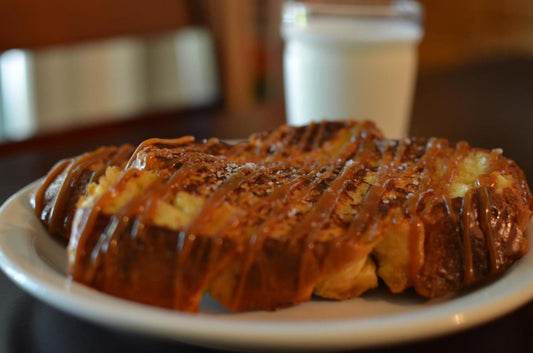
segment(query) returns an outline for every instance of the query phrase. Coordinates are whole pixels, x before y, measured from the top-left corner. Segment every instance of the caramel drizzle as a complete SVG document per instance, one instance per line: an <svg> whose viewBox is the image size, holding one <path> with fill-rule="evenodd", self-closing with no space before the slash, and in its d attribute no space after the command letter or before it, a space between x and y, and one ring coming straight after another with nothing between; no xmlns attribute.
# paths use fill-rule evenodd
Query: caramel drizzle
<svg viewBox="0 0 533 353"><path fill-rule="evenodd" d="M352 220L348 230L348 234L362 234L368 226L368 222L371 217L379 206L379 204L389 188L389 184L392 183L398 172L398 167L400 166L410 141L406 139L401 139L397 148L392 156L386 151L381 155L375 183L370 186L360 207L359 211Z"/></svg>
<svg viewBox="0 0 533 353"><path fill-rule="evenodd" d="M405 138L404 138L402 139L401 139L393 161L393 167L395 168L399 167L404 157L406 151L409 144L409 140Z"/></svg>
<svg viewBox="0 0 533 353"><path fill-rule="evenodd" d="M132 145L122 145L114 155L112 158L108 159L106 163L101 165L97 170L93 171L89 179L88 184L90 184L98 181L99 178L105 173L106 169L110 166L120 166L121 162L126 160L131 155L132 151Z"/></svg>
<svg viewBox="0 0 533 353"><path fill-rule="evenodd" d="M409 225L409 232L410 270L411 279L415 287L418 280L419 272L423 265L425 256L424 255L423 242L424 224L422 220L418 215L418 209L421 202L427 195L433 192L431 185L431 178L428 161L432 161L442 148L443 140L438 140L431 137L426 144L424 153L417 162L411 165L406 173L417 168L422 167L422 172L418 180L425 180L424 184L420 185L417 191L407 199L403 206L404 210L404 214L408 215Z"/></svg>
<svg viewBox="0 0 533 353"><path fill-rule="evenodd" d="M207 200L188 227L185 233L203 234L210 229L209 223L212 219L212 217L215 212L222 204L226 199L228 195L246 181L251 180L264 171L259 168L251 171L245 166L241 167L216 189L211 197Z"/></svg>
<svg viewBox="0 0 533 353"><path fill-rule="evenodd" d="M318 124L313 122L310 126L308 126L307 130L298 146L299 151L305 156L301 165L302 168L308 168L314 165L319 165L323 163L324 156L323 155L323 151L318 148L319 144L323 137L326 122L323 121ZM307 151L305 151L305 147L312 143L311 148ZM299 162L294 164L298 166Z"/></svg>
<svg viewBox="0 0 533 353"><path fill-rule="evenodd" d="M109 224L105 232L108 236L106 237L108 246L114 235L119 233L121 228L129 221L128 216L134 208L143 206L143 202L137 199L137 202L131 202L122 210L115 215L115 219ZM96 219L101 210L103 197L96 201L95 205L91 211L81 223L84 223L82 232L77 240L81 247L87 240L88 234L94 227ZM211 198L209 203L203 210L204 215L208 216L218 207L214 207L219 199L216 195ZM128 174L134 174L136 169L132 169L122 175L120 180L109 190L109 193L126 179ZM157 143L170 144L176 140L170 140L152 139L151 142L144 141L144 145L151 143ZM100 240L97 248L93 250L94 256L91 256L92 260L99 257L102 242ZM128 166L136 157L136 156L143 147L139 146L131 157L127 164ZM194 233L198 223L197 223L193 222L189 228L188 232L193 232L192 236L194 237ZM90 281L92 278L91 273L95 274L94 271L88 271L86 281ZM232 190L238 183L234 176L231 179L235 185L230 187ZM154 193L156 182L150 187L151 191L146 194ZM259 233L264 235L264 226ZM196 219L196 222L201 218L202 212ZM95 269L98 261L94 261L93 265ZM151 204L148 205L144 203L144 207L150 208ZM353 148L353 144L347 147L344 149ZM232 183L225 183L226 188ZM223 190L224 186L216 190L218 191ZM152 199L151 197L146 197L145 200ZM245 179L245 175L238 178ZM220 194L227 194L227 192L220 192ZM137 224L144 224L142 220ZM180 257L180 259L185 259L186 256ZM183 255L183 249L179 252Z"/></svg>
<svg viewBox="0 0 533 353"><path fill-rule="evenodd" d="M476 184L477 188L477 194L480 205L479 215L480 213L480 223L488 249L491 275L494 275L500 272L501 266L498 260L498 257L495 238L493 232L491 221L490 207L491 203L489 189L492 185L489 172L487 174L481 175L477 178ZM493 170L511 170L515 180L520 180L513 168L509 167L510 160L501 159L501 151L497 150L492 150L490 154L490 164Z"/></svg>
<svg viewBox="0 0 533 353"><path fill-rule="evenodd" d="M230 193L237 189L243 183L249 180L253 180L263 172L262 168L257 168L249 173L249 168L242 166L216 189L212 195L204 204L187 228L178 234L178 243L177 245L178 257L176 264L174 283L174 307L180 307L180 294L183 290L184 279L185 273L184 268L186 263L191 263L190 258L193 247L198 236L205 236L205 232L209 229L209 224L215 211L219 208L226 199ZM199 277L197 287L192 290L202 290L206 282L220 264L215 263L219 256L223 240L220 236L215 236L213 252L209 255L209 262L204 270ZM206 251L202 250L198 253L203 253Z"/></svg>
<svg viewBox="0 0 533 353"><path fill-rule="evenodd" d="M440 185L438 195L441 195L448 214L457 225L462 224L462 231L464 254L463 284L470 284L474 278L473 256L471 244L470 225L470 210L472 203L471 194L463 196L463 205L461 219L457 216L448 196L449 190L455 176L456 171L459 169L459 164L463 161L467 154L470 146L465 142L462 141L457 144L455 153L446 166L447 169L445 178L446 182Z"/></svg>
<svg viewBox="0 0 533 353"><path fill-rule="evenodd" d="M323 139L325 127L326 127L326 123L327 122L323 121L319 124L318 129L318 130L316 134L312 148L312 151L316 151L319 147Z"/></svg>
<svg viewBox="0 0 533 353"><path fill-rule="evenodd" d="M449 189L452 183L459 165L464 159L468 152L469 146L466 142L462 141L457 144L457 145L453 155L445 166L446 170L443 178L443 182L438 184L435 190L435 194L437 197L433 197L429 200L432 200L426 204L425 210L428 210L432 206L434 201L439 201L438 197L442 195L442 200L444 203L448 213L455 221L457 217L455 215L452 207L448 197Z"/></svg>
<svg viewBox="0 0 533 353"><path fill-rule="evenodd" d="M48 225L49 232L53 234L59 231L60 227L60 223L64 218L65 209L66 203L74 188L74 182L84 170L86 166L97 161L99 159L104 159L108 156L110 152L108 148L102 147L95 151L84 155L75 160L73 160L67 169L67 173L50 211Z"/></svg>
<svg viewBox="0 0 533 353"><path fill-rule="evenodd" d="M242 264L239 279L232 300L232 306L237 306L240 300L245 284L248 272L255 258L255 254L274 224L280 221L286 214L291 205L286 202L288 198L292 193L294 189L298 188L305 179L302 175L277 189L269 196L256 203L250 213L251 214L257 209L274 202L281 202L283 206L276 211L274 207L270 208L268 217L258 228L255 233L251 233L247 254ZM342 190L338 192L329 190L326 192L329 196L322 195L312 212L318 213L325 221L327 214L331 214L333 208L341 194ZM322 173L320 177L315 179L304 191L303 200L307 199L312 191L317 187L320 182L327 179L330 175L338 166L339 162L336 163ZM316 218L308 214L304 221L294 230L292 239L298 239L307 233L310 226L316 224ZM314 232L311 236L307 236L299 271L298 293L301 291L301 281L306 255L306 250L311 248L309 245L311 241L318 233L324 224L315 228ZM345 155L352 155L357 149L360 141L356 138L357 144L345 144L343 151ZM300 149L304 148L311 133L311 129L308 127L299 145ZM351 162L349 166L345 166L341 174L345 173L347 175L355 169L355 163ZM338 174L335 182L338 187L344 189L347 181L346 179L340 180ZM310 175L317 175L321 168L319 165ZM304 163L305 166L314 161L309 157ZM331 208L328 213L327 208ZM336 200L329 200L333 198Z"/></svg>
<svg viewBox="0 0 533 353"><path fill-rule="evenodd" d="M358 211L355 215L350 224L347 233L359 236L361 236L367 227L372 214L374 213L383 197L389 188L389 184L393 181L397 173L409 143L409 139L402 139L392 155L385 150L381 155L378 164L379 166L377 171L376 180L368 189L363 202L361 203Z"/></svg>
<svg viewBox="0 0 533 353"><path fill-rule="evenodd" d="M414 170L422 165L424 168L422 173L426 176L427 183L417 190L404 205L404 214L408 215L409 229L410 274L413 284L417 282L419 272L423 265L424 261L424 244L423 240L424 234L424 223L417 213L418 208L420 203L429 193L434 192L428 179L430 178L427 162L433 160L436 155L442 147L442 140L430 139L426 145L424 153L417 162L410 165L404 173L409 174ZM408 144L408 140L404 139L403 150L397 152L393 165L397 167L400 164ZM399 150L403 149L400 145Z"/></svg>
<svg viewBox="0 0 533 353"><path fill-rule="evenodd" d="M482 226L483 232L488 249L489 254L490 266L491 274L495 274L499 272L500 266L498 262L496 249L495 246L495 241L490 220L490 197L487 185L479 185L478 192L478 196L480 203L480 216L481 220L480 225Z"/></svg>
<svg viewBox="0 0 533 353"><path fill-rule="evenodd" d="M409 266L411 279L413 284L416 285L420 271L423 266L425 258L424 247L424 224L420 217L415 214L411 214L409 217L409 240L410 262L411 260L410 267Z"/></svg>
<svg viewBox="0 0 533 353"><path fill-rule="evenodd" d="M423 257L423 249L415 250L420 244L419 234L421 225L420 221L416 215L420 203L426 196L430 196L423 209L422 214L429 212L436 202L442 201L449 215L456 224L463 224L463 242L465 254L464 275L463 275L465 283L470 283L473 272L473 255L471 250L469 225L464 225L469 216L465 216L463 211L461 221L452 206L451 201L448 196L449 189L454 179L460 163L462 162L468 153L469 145L464 142L459 142L456 146L455 150L445 166L445 172L440 183L435 186L432 183L435 177L429 173L431 168L426 162L433 160L436 154L442 149L440 141L434 140L430 140L425 154L417 164L421 164L425 167L421 179L426 181L423 185L412 198L415 202L409 200L407 208L408 212L411 211L412 219L415 223L411 225L411 241L412 257L411 275L416 284L418 273L423 264L423 259L418 257L417 253ZM470 197L468 200L463 199L463 205L470 208L471 202ZM412 256L417 254L416 258Z"/></svg>
<svg viewBox="0 0 533 353"><path fill-rule="evenodd" d="M131 156L129 160L126 164L124 169L129 169L135 161L139 153L145 148L152 145L159 144L177 147L178 146L194 142L195 138L192 136L183 136L183 137L172 139L152 138L145 140L139 144Z"/></svg>
<svg viewBox="0 0 533 353"><path fill-rule="evenodd" d="M365 120L364 122L356 124L350 129L345 132L345 136L339 136L333 141L336 143L331 146L332 150L330 156L326 155L321 156L327 160L321 160L319 164L332 162L337 165L341 166L349 159L354 156L358 147L359 141L363 140L368 141L368 135L365 129L369 123ZM356 160L360 161L364 155L364 150ZM357 149L353 147L357 145Z"/></svg>
<svg viewBox="0 0 533 353"><path fill-rule="evenodd" d="M117 164L128 156L131 152L131 145L124 145L119 149L112 147L102 147L97 150L73 159L66 159L55 165L37 191L33 200L36 214L40 217L42 221L48 223L48 228L50 233L58 233L62 230L60 222L63 222L63 227L71 218L66 209L66 205L76 186L76 181L82 173L87 171L89 166L94 165L100 162L103 163L92 170L87 183L90 184L100 177L108 166ZM61 186L50 204L51 206L47 214L43 214L44 206L44 199L46 192L51 185L61 173L65 173L65 177L62 182Z"/></svg>
<svg viewBox="0 0 533 353"><path fill-rule="evenodd" d="M264 163L266 164L269 162L280 162L283 158L283 153L285 149L286 148L290 148L292 147L290 143L298 131L298 128L294 127L290 128L289 127L289 131L284 138L280 143L280 144L273 154L269 155L265 158Z"/></svg>
<svg viewBox="0 0 533 353"><path fill-rule="evenodd" d="M421 166L423 170L420 176L419 180L425 182L420 185L418 190L406 201L405 209L407 214L417 214L418 212L419 206L423 199L429 195L434 193L433 184L432 184L434 176L432 175L430 170L432 169L431 162L435 160L436 155L443 149L443 145L447 142L445 140L441 139L430 138L427 143L424 154L413 167L417 167Z"/></svg>
<svg viewBox="0 0 533 353"><path fill-rule="evenodd" d="M276 144L279 139L283 134L287 132L288 129L295 129L285 125L270 133L266 139L259 144L256 148L254 153L255 157L264 157L269 155L268 150L275 144ZM240 151L235 151L234 155L235 154Z"/></svg>
<svg viewBox="0 0 533 353"><path fill-rule="evenodd" d="M464 263L463 282L466 286L475 280L474 264L472 247L471 226L472 199L474 194L474 190L469 190L463 198L461 210L460 222L452 206L448 196L449 188L455 176L456 171L459 169L459 165L466 156L469 150L469 145L465 142L458 142L455 153L446 166L446 174L444 178L445 182L440 184L435 195L441 195L448 213L456 223L462 224L462 232L464 252ZM484 175L478 177L476 184L478 190L477 195L480 202L480 225L482 229L488 249L491 272L493 274L497 273L499 269L495 245L494 238L490 224L490 201L487 187L481 184ZM491 158L494 159L494 153L491 153ZM431 202L426 205L427 210Z"/></svg>
<svg viewBox="0 0 533 353"><path fill-rule="evenodd" d="M297 290L300 294L307 279L304 275L309 266L310 261L312 261L312 252L314 248L314 242L322 229L333 212L337 203L348 184L355 174L361 168L361 164L352 160L346 161L346 158L358 153L360 149L364 150L367 146L367 137L365 129L366 124L358 124L356 134L349 137L352 141L345 143L343 148L337 152L337 156L342 156L336 159L333 168L337 168L342 165L342 169L336 176L327 189L316 202L312 210L308 213L300 224L293 231L293 239L298 240L304 237L303 250L298 271ZM309 187L308 192L311 192L315 185Z"/></svg>
<svg viewBox="0 0 533 353"><path fill-rule="evenodd" d="M473 256L471 244L471 223L472 199L474 192L473 190L469 190L465 195L462 201L462 205L461 209L462 215L462 222L463 244L465 251L464 283L468 285L473 281L475 276L474 271Z"/></svg>
<svg viewBox="0 0 533 353"><path fill-rule="evenodd" d="M102 205L114 194L116 193L118 187L124 183L127 180L139 172L137 169L129 169L123 173L113 186L110 186L107 192L99 197L95 202L88 213L85 213L83 217L80 221L79 229L81 230L77 239L75 237L71 237L69 247L74 253L69 255L76 259L73 264L70 260L71 266L71 273L77 274L84 265L78 260L77 252L81 249L85 249L88 240L95 227L96 221L102 209ZM91 277L89 273L87 276L84 276L84 281L88 284Z"/></svg>
<svg viewBox="0 0 533 353"><path fill-rule="evenodd" d="M324 226L331 216L337 203L349 182L360 167L357 163L347 163L343 169L316 203L312 211L308 213L302 222L294 230L294 238L299 239L305 237L303 256L299 270L299 283L298 288L301 288L301 283L304 279L304 272L307 266L304 266L308 260L310 253L313 249L313 243Z"/></svg>
<svg viewBox="0 0 533 353"><path fill-rule="evenodd" d="M429 167L427 162L433 160L440 150L442 146L442 140L432 139L428 140L425 149L424 154L411 168L424 167L419 180L425 180L424 184L420 185L418 190L408 199L404 205L404 213L409 216L409 227L410 231L409 238L409 245L411 261L410 270L411 279L415 287L418 280L419 272L423 265L425 256L424 255L423 243L422 239L424 231L424 224L422 220L418 215L418 209L421 202L427 195L433 192L431 188L431 176L429 171Z"/></svg>
<svg viewBox="0 0 533 353"><path fill-rule="evenodd" d="M111 159L110 158L106 164L106 167L111 166L116 166L121 167L125 165L127 163L133 152L133 146L128 144L126 144L121 146Z"/></svg>
<svg viewBox="0 0 533 353"><path fill-rule="evenodd" d="M369 188L362 203L361 203L358 211L355 215L350 224L348 230L348 234L353 235L361 236L367 227L370 218L378 207L383 195L385 194L388 189L389 184L393 181L394 171L401 160L406 149L406 140L403 139L400 144L399 148L395 150L394 157L385 151L381 154L375 182Z"/></svg>
<svg viewBox="0 0 533 353"><path fill-rule="evenodd" d="M317 127L317 123L315 122L311 122L306 128L304 133L301 138L296 148L302 152L303 152L305 148L310 142L310 140L313 136L314 131Z"/></svg>
<svg viewBox="0 0 533 353"><path fill-rule="evenodd" d="M71 159L66 159L59 162L49 173L41 185L37 190L33 200L34 204L35 212L40 219L44 221L44 216L42 214L44 207L43 200L44 202L44 196L46 191L57 177L63 172L72 161Z"/></svg>
<svg viewBox="0 0 533 353"><path fill-rule="evenodd" d="M449 189L454 179L460 163L464 160L468 152L469 145L462 141L457 144L453 155L449 158L445 167L445 172L442 178L442 182L438 183L434 188L431 184L432 179L434 179L434 175L427 175L426 191L419 193L422 197L418 197L415 209L416 210L423 197L430 194L429 198L425 205L424 210L422 210L422 214L429 212L436 202L443 202L448 214L457 226L461 224L459 217L455 212L452 206L451 201L448 196ZM465 280L470 277L469 267L472 262L472 255L470 242L464 247L465 253L465 257L464 276ZM418 265L412 268L412 278L416 281L417 275L423 264L423 261L418 261ZM411 241L411 246L413 247L419 244L418 234L411 233L411 237L415 237ZM465 236L463 233L463 244L470 241L469 233ZM418 232L420 228L415 228L414 232ZM423 249L419 249L423 253ZM415 254L416 252L411 253Z"/></svg>
<svg viewBox="0 0 533 353"><path fill-rule="evenodd" d="M181 183L194 168L196 166L190 165L184 165L175 171L166 182L158 180L149 185L143 194L131 200L112 216L105 230L101 234L91 253L91 262L87 271L86 280L91 281L102 260L105 263L110 252L109 247L115 244L114 239L121 234L130 221L133 215L139 214L134 223L131 233L132 237L142 236L148 219L152 219L156 208L159 203L167 200L171 195L170 190L174 186ZM102 252L106 253L103 259L102 258Z"/></svg>
<svg viewBox="0 0 533 353"><path fill-rule="evenodd" d="M191 163L182 165L178 170L173 173L166 183L157 184L157 188L151 185L145 194L144 201L144 211L137 218L136 225L132 231L132 235L134 236L141 235L139 229L143 227L149 220L154 218L157 206L162 202L168 201L173 195L173 189L184 181L188 177L189 173L194 173L194 170L201 168L201 162L197 163L193 161Z"/></svg>
<svg viewBox="0 0 533 353"><path fill-rule="evenodd" d="M342 166L342 170L337 174L335 179L330 184L328 188L316 202L313 209L308 213L304 219L292 232L295 234L294 239L298 239L307 234L313 234L306 239L313 240L320 230L325 222L330 216L338 200L345 189L348 182L357 170L361 168L361 164L353 161L339 160L335 159L335 163L331 168L337 168ZM358 150L366 147L365 141L361 141L364 132L363 125L359 125L356 138L354 143L345 144L343 150L338 152L338 155L350 156L357 153ZM312 183L309 187L309 192L316 186Z"/></svg>
<svg viewBox="0 0 533 353"><path fill-rule="evenodd" d="M420 238L424 236L424 224L422 220L418 215L418 209L421 202L429 195L429 199L424 208L421 212L423 213L431 208L427 206L432 204L436 200L435 196L438 195L438 189L444 190L448 190L449 185L455 174L455 169L447 166L446 172L443 178L444 183L436 186L434 186L436 182L433 167L431 162L434 161L437 155L446 148L447 141L443 139L429 139L424 156L416 163L414 167L422 165L424 169L422 174L419 180L425 180L417 192L407 204L406 210L410 215L411 224L410 228L411 234L410 244L411 252L411 277L416 287L419 277L419 273L424 263L425 254L424 251L424 241ZM462 153L457 154L456 152L454 156L452 166L456 166L463 157ZM450 213L451 207L449 202L443 193L445 205Z"/></svg>
<svg viewBox="0 0 533 353"><path fill-rule="evenodd" d="M444 202L447 212L454 221L462 226L462 239L464 251L464 262L463 283L466 285L471 284L475 279L473 254L471 242L472 238L471 230L472 226L471 218L472 214L474 190L469 190L463 198L460 217L456 214L447 195L452 182L461 162L466 156L469 150L469 145L464 142L459 142L453 155L448 161L446 165L446 171L441 183L434 187L432 185L433 176L428 174L430 171L427 162L433 160L437 152L441 150L435 140L430 140L425 154L418 163L424 165L424 172L420 179L427 181L407 203L407 210L412 214L416 214L420 203L429 193L431 195L422 212L424 213L430 210L434 203L440 200ZM489 254L490 266L492 274L497 273L499 269L494 238L490 224L490 198L487 187L481 183L485 175L480 175L477 181L477 195L480 201L480 225L482 229ZM416 272L411 273L416 281ZM492 160L495 158L495 153L491 153ZM412 230L413 236L416 231Z"/></svg>
<svg viewBox="0 0 533 353"><path fill-rule="evenodd" d="M425 183L415 192L405 205L405 209L411 216L411 238L418 237L422 221L416 216L420 204L424 198L431 194L430 202L426 203L424 211L441 195L448 212L453 219L457 217L446 195L459 164L466 154L468 145L459 143L453 156L448 162L443 182L434 187L432 183L433 176L428 164L441 149L441 141L430 138L423 156L409 168L424 166ZM357 169L354 162L349 164L344 161L343 169L339 172L327 191L316 201L315 208L305 216L304 221L296 227L294 239L298 239L307 234L304 251L302 258L306 258L312 249L312 242L317 236L332 212L348 182ZM403 139L393 155L385 152L381 154L375 183L369 187L363 203L350 224L348 234L359 234L364 231L374 210L379 206L379 202L393 180L406 149L407 141ZM209 228L205 223L209 223L216 209L224 202L228 193L239 187L243 181L249 180L254 173L246 175L238 172L232 175L219 187L205 204L186 230L180 233L178 247L180 265L187 262L192 245L196 237ZM231 299L236 303L241 299L244 282L254 258L256 249L260 247L273 219L279 219L287 210L286 201L293 189L298 188L305 178L301 176L277 189L267 197L254 204L252 211L269 202L280 202L286 206L276 214L272 207L269 221L265 221L250 238L250 249L243 263L235 297ZM470 219L473 193L468 192L463 200L461 215L465 253L465 283L470 283L474 278L473 259L470 240ZM479 188L478 196L484 212L480 212L481 220L486 229L484 233L488 245L492 272L498 271L494 239L490 225L489 195L487 185ZM344 143L341 151L337 151L339 155L358 154L358 162L364 165L371 161L372 152L359 150L360 139L367 139L360 126L360 135L356 138L357 144ZM179 139L149 139L139 145L125 167L130 167L140 151L149 144L178 145L192 141L190 137ZM119 215L126 216L133 208L143 206L151 216L155 206L149 201L154 198L147 195L153 193L158 194L166 189L154 184L153 190L136 203L131 203ZM297 130L293 128L280 143L282 147L277 149L274 154L267 157L265 162L281 160L282 148L289 145ZM309 125L297 147L303 150L313 133ZM92 212L100 212L100 199L84 223L94 225ZM127 220L123 217L117 217L118 226L109 226L113 229L110 239ZM307 194L311 192L321 178L318 178L308 186ZM34 200L42 204L44 192L39 191ZM322 137L326 125L322 122L316 135ZM68 160L58 167L62 171L54 171L60 174L68 164ZM170 185L179 183L175 173L171 179ZM176 278L181 278L182 266L178 266ZM144 225L146 215L138 220L137 225ZM303 277L302 270L305 260L300 263L300 281ZM269 148L269 144L265 143L258 148ZM418 268L413 266L411 271L418 273ZM272 140L275 134L271 134L267 140ZM80 237L84 238L87 226ZM54 178L47 179L49 185ZM411 245L419 242L412 240ZM419 255L417 250L412 256ZM314 144L318 144L318 136ZM337 168L341 162L336 162ZM257 155L262 151L256 150ZM216 243L220 247L221 241Z"/></svg>
<svg viewBox="0 0 533 353"><path fill-rule="evenodd" d="M257 249L260 249L270 229L265 220L255 231L251 233L250 238L244 260L242 264L239 279L237 283L231 305L235 308L240 301L249 271L254 261ZM287 200L294 191L295 189L299 188L306 178L301 175L296 178L274 190L268 197L262 199L254 205L254 207L246 214L253 214L266 205L271 205L268 215L266 219L274 217L274 213L275 205L271 204L276 203L280 203L283 207L277 214L284 214L287 210Z"/></svg>

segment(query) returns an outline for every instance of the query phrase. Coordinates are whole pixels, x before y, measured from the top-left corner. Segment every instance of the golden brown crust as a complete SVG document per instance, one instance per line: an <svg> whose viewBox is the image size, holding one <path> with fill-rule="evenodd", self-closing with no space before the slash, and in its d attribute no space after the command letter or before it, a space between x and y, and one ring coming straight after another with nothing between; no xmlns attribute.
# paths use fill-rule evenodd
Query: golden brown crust
<svg viewBox="0 0 533 353"><path fill-rule="evenodd" d="M188 137L174 140L151 139L139 146L124 167L103 178L99 185L90 186L89 195L80 202L69 246L69 267L74 279L108 293L146 303L195 312L206 289L225 306L235 311L278 308L306 301L314 294L338 299L360 294L377 285L376 271L393 293L412 287L425 297L441 296L499 275L527 251L528 243L523 233L532 212L533 200L521 169L499 152L472 148L464 142L454 144L442 139L420 139L386 140L372 123L343 122L314 124L298 128L283 126L273 132L256 134L232 147L213 138L199 143ZM84 173L93 173L89 162L76 180L81 186L70 191L70 206L77 202L87 178ZM42 187L53 196L42 199L45 207L52 207L57 197L51 187ZM63 181L52 172L49 185Z"/></svg>
<svg viewBox="0 0 533 353"><path fill-rule="evenodd" d="M47 226L49 232L64 241L68 241L77 202L81 196L85 195L88 183L96 182L109 166L123 167L133 152L134 147L130 145L124 145L120 147L102 147L94 151L58 162L51 170L34 196L32 201L36 214Z"/></svg>

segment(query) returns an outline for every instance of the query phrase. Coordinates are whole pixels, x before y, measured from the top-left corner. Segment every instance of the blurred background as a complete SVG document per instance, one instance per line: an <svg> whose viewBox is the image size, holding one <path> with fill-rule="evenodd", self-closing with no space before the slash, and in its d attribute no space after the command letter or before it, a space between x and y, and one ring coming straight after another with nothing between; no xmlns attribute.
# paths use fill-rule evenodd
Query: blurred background
<svg viewBox="0 0 533 353"><path fill-rule="evenodd" d="M73 2L64 0L0 0L0 144L87 126L139 118L148 112L171 111L210 107L237 114L251 112L257 107L273 104L283 105L282 42L279 31L282 0L130 0ZM419 68L411 128L411 133L432 131L441 136L457 139L464 135L455 128L447 130L447 121L461 121L465 115L474 114L487 117L482 124L464 128L480 130L472 142L490 146L492 137L483 135L483 124L500 124L510 114L530 120L530 108L533 97L533 2L529 0L473 0L451 1L423 0L425 36L419 49ZM515 138L527 138L532 132L521 129Z"/></svg>
<svg viewBox="0 0 533 353"><path fill-rule="evenodd" d="M148 137L176 137L185 133L226 138L243 137L255 129L270 128L284 121L283 42L280 35L281 0L0 0L0 204L18 189L45 174L57 160L93 149L103 144L137 143ZM410 135L445 137L455 141L465 139L475 146L490 148L500 147L523 168L532 185L533 171L533 0L419 0L425 9L424 36L418 50L418 71L411 115ZM28 352L118 351L143 351L195 351L152 340L143 341L137 336L118 337L118 333L77 320L30 298L12 284L0 272L0 351ZM391 349L396 352L496 351L531 352L533 306L530 302L524 309L479 328L425 343Z"/></svg>

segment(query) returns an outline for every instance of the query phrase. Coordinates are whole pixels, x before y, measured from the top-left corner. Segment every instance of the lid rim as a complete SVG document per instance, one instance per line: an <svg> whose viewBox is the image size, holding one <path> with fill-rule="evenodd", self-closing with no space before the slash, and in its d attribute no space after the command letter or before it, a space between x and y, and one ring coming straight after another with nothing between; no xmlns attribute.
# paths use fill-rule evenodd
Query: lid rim
<svg viewBox="0 0 533 353"><path fill-rule="evenodd" d="M288 26L305 27L309 21L318 18L332 17L347 18L363 18L404 19L414 23L421 24L423 15L423 11L422 7L417 1L411 0L398 0L385 3L379 3L363 1L348 4L344 3L306 3L294 1L290 1L283 4L282 11L282 24Z"/></svg>

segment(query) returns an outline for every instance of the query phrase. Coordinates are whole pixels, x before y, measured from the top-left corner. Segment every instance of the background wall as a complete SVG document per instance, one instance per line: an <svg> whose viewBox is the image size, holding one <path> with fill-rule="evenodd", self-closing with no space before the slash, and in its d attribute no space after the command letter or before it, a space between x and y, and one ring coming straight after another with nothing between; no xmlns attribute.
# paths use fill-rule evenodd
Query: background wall
<svg viewBox="0 0 533 353"><path fill-rule="evenodd" d="M24 48L30 59L19 67L27 67L25 87L30 87L36 75L41 77L34 92L29 92L20 102L32 102L38 106L21 109L26 114L35 113L38 120L30 134L42 132L42 107L52 106L53 116L45 116L44 120L53 121L52 128L59 129L81 123L99 123L118 112L127 112L126 117L134 117L136 112L157 107L168 109L180 109L188 103L176 90L182 78L192 71L187 66L199 63L184 51L177 51L174 44L176 36L187 39L179 34L195 28L206 34L193 38L213 46L201 60L211 66L209 80L198 81L197 86L217 85L215 92L201 104L219 104L222 109L238 113L248 111L258 105L283 101L282 53L284 45L279 34L280 16L282 0L212 0L96 1L80 3L61 0L0 0L0 51L16 48ZM425 36L419 49L419 75L421 79L432 74L516 58L524 62L533 61L533 0L464 0L458 1L420 0L425 9ZM60 82L75 80L67 72L74 62L89 63L101 60L103 47L107 48L109 57L117 63L130 61L121 70L126 73L121 80L116 70L105 70L101 64L94 75L87 70L80 74L82 86L73 91ZM69 104L75 101L89 112L60 107L60 98L82 91ZM116 90L135 93L129 98L124 96L124 104L117 108L105 109L117 102ZM0 88L1 95L18 95L12 84ZM109 91L94 89L110 78L115 83ZM76 59L62 59L62 55L73 48L82 53L75 54ZM0 119L0 139L5 132L6 116ZM133 82L130 72L136 72L141 78ZM5 110L6 104L0 101L0 111ZM46 74L47 69L57 72L51 76ZM41 78L49 76L50 83L43 82ZM133 83L142 85L134 90ZM176 59L180 52L183 59Z"/></svg>
<svg viewBox="0 0 533 353"><path fill-rule="evenodd" d="M419 71L423 75L429 72L441 71L456 67L479 63L495 61L511 57L533 58L533 0L463 0L459 1L419 0L425 11L424 27L425 35L419 50ZM255 85L259 99L279 99L282 95L282 72L281 59L283 44L279 34L280 12L281 0L256 0L251 2L253 9L248 9L241 16L246 17L255 16L255 21L242 28L242 21L227 22L227 26L234 28L234 41L241 42L240 53L232 53L236 57L242 56L254 69L247 71L256 75L249 85ZM225 74L237 75L245 73L238 68L243 67L241 61L235 61L233 69L229 67ZM203 0L206 5L215 1Z"/></svg>
<svg viewBox="0 0 533 353"><path fill-rule="evenodd" d="M509 56L533 56L533 1L527 0L470 0L454 1L420 0L426 11L426 35L420 49L420 65L422 70L432 70L454 65L461 65L468 62L493 59Z"/></svg>

